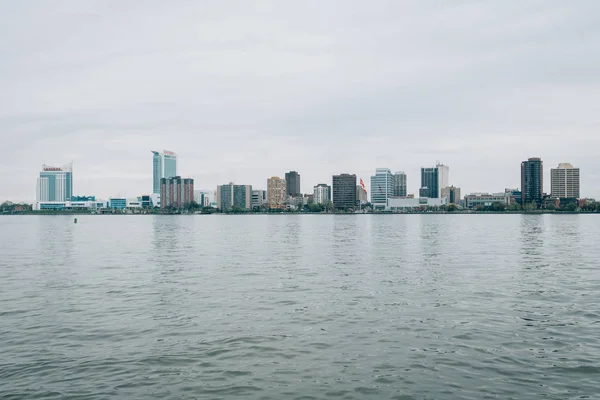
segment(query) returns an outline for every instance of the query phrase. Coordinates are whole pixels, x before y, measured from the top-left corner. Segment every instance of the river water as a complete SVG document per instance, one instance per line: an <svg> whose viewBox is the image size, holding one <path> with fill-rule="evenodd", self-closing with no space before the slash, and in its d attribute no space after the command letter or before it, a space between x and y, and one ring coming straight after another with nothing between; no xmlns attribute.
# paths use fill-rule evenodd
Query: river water
<svg viewBox="0 0 600 400"><path fill-rule="evenodd" d="M600 398L600 215L274 215L212 216L80 216L77 225L70 216L26 216L0 217L0 399L122 398L131 399L322 399L538 399Z"/></svg>

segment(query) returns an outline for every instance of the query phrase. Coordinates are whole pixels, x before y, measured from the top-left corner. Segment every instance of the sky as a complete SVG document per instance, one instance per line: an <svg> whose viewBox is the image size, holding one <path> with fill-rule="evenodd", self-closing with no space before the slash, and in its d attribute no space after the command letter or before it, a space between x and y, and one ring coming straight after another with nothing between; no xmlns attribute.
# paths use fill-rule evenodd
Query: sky
<svg viewBox="0 0 600 400"><path fill-rule="evenodd" d="M565 161L581 169L581 197L600 197L600 2L595 0L561 1L548 0L458 1L437 0L395 1L232 1L175 0L171 1L0 1L0 146L4 151L0 161L0 200L34 202L40 165L74 163L74 194L102 197L144 195L152 191L152 150L172 150L178 154L178 174L195 179L195 188L212 189L230 181L266 190L266 179L294 169L301 174L302 191L309 193L317 183L331 183L331 174L354 173L367 184L378 167L407 172L409 193L419 192L421 167L442 162L450 167L450 184L461 187L462 193L499 191L520 186L520 162L532 156L544 159L545 191L550 192L550 169Z"/></svg>

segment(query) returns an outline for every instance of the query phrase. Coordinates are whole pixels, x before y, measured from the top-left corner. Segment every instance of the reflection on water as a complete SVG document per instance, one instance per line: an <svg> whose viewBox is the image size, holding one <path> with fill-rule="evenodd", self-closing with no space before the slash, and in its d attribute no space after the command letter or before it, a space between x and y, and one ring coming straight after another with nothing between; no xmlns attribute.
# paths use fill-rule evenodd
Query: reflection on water
<svg viewBox="0 0 600 400"><path fill-rule="evenodd" d="M0 217L0 398L229 398L260 399L341 398L345 399L386 398L593 398L599 393L600 349L596 334L600 325L600 276L597 240L600 230L597 216L509 215L296 215L204 216L85 216L75 225L70 217Z"/></svg>

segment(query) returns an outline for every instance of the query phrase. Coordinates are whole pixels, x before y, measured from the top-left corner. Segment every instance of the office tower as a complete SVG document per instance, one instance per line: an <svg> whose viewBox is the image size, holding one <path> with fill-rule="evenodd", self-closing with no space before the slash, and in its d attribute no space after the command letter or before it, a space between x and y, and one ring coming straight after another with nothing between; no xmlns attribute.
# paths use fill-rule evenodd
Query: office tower
<svg viewBox="0 0 600 400"><path fill-rule="evenodd" d="M356 191L357 182L355 174L345 174L333 175L332 190L333 206L337 209L351 209L355 208L357 204Z"/></svg>
<svg viewBox="0 0 600 400"><path fill-rule="evenodd" d="M153 154L153 193L160 193L161 178L169 178L177 176L177 157L175 152L165 150L161 153L155 151L151 151Z"/></svg>
<svg viewBox="0 0 600 400"><path fill-rule="evenodd" d="M265 190L252 190L252 195L251 204L252 208L262 206L262 205L267 203L267 191Z"/></svg>
<svg viewBox="0 0 600 400"><path fill-rule="evenodd" d="M459 203L461 199L461 189L457 187L453 186L449 186L444 188L441 190L441 198L446 198L448 203L451 204L459 204Z"/></svg>
<svg viewBox="0 0 600 400"><path fill-rule="evenodd" d="M63 202L70 201L73 194L73 178L72 174L73 170L73 165L70 163L62 167L43 165L37 181L37 193L36 198L37 202Z"/></svg>
<svg viewBox="0 0 600 400"><path fill-rule="evenodd" d="M441 194L441 189L448 186L449 178L449 167L438 162L435 167L421 167L421 186L420 193L428 195L420 197L440 198ZM426 191L423 189L429 189Z"/></svg>
<svg viewBox="0 0 600 400"><path fill-rule="evenodd" d="M361 185L357 185L356 188L356 194L357 202L360 204L365 204L368 202L367 195L367 191Z"/></svg>
<svg viewBox="0 0 600 400"><path fill-rule="evenodd" d="M276 176L268 179L267 182L267 199L268 205L270 209L285 208L285 202L287 198L286 193L287 188L286 185L286 180Z"/></svg>
<svg viewBox="0 0 600 400"><path fill-rule="evenodd" d="M574 168L570 163L560 163L557 168L551 169L551 196L561 199L574 198L580 198L580 172L579 168Z"/></svg>
<svg viewBox="0 0 600 400"><path fill-rule="evenodd" d="M313 201L318 204L325 204L331 201L331 187L326 184L322 183L317 185L313 187Z"/></svg>
<svg viewBox="0 0 600 400"><path fill-rule="evenodd" d="M163 177L163 163L162 154L156 151L152 151L153 155L153 193L160 193L160 181Z"/></svg>
<svg viewBox="0 0 600 400"><path fill-rule="evenodd" d="M286 190L286 195L294 197L301 196L300 175L295 171L290 171L285 174Z"/></svg>
<svg viewBox="0 0 600 400"><path fill-rule="evenodd" d="M371 202L374 208L386 207L388 198L393 197L394 185L394 176L388 168L377 168L375 176L371 176L371 184L370 188L371 194Z"/></svg>
<svg viewBox="0 0 600 400"><path fill-rule="evenodd" d="M222 211L229 211L233 209L248 210L252 208L252 185L236 185L230 182L230 183L223 185L217 186L217 207Z"/></svg>
<svg viewBox="0 0 600 400"><path fill-rule="evenodd" d="M429 198L430 196L430 189L427 187L421 187L419 190L419 197L422 198Z"/></svg>
<svg viewBox="0 0 600 400"><path fill-rule="evenodd" d="M521 181L522 203L523 207L534 202L538 207L541 205L543 198L543 161L539 158L529 158L528 160L521 163Z"/></svg>
<svg viewBox="0 0 600 400"><path fill-rule="evenodd" d="M182 178L178 176L167 178L161 178L161 208L171 208L182 209L191 203L194 199L194 180L190 178Z"/></svg>
<svg viewBox="0 0 600 400"><path fill-rule="evenodd" d="M393 189L393 197L403 197L407 196L407 176L403 171L399 171L394 174Z"/></svg>

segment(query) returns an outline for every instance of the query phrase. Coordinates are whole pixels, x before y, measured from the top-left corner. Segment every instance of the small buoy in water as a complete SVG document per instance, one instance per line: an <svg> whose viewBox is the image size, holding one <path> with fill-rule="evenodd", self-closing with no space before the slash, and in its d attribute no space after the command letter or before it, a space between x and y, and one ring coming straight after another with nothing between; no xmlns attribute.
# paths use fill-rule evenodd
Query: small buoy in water
<svg viewBox="0 0 600 400"><path fill-rule="evenodd" d="M74 222L76 225L77 221L77 218L74 218Z"/></svg>

